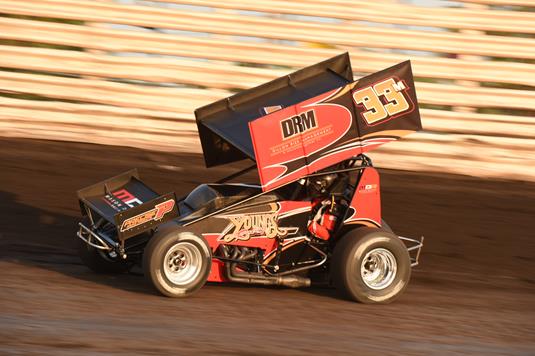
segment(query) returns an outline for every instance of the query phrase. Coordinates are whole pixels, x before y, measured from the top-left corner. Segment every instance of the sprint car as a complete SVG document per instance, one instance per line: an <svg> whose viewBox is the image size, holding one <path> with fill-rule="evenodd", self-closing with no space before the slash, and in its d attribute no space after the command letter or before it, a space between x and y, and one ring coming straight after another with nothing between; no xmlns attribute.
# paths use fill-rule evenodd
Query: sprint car
<svg viewBox="0 0 535 356"><path fill-rule="evenodd" d="M422 128L410 62L404 62L354 81L349 55L345 53L198 109L195 114L206 166L211 167L247 159L255 162L252 166L214 183L201 184L183 198L177 199L175 193L158 194L141 180L135 169L78 191L78 197L83 218L79 224L80 257L94 272L125 272L134 265L142 266L145 277L161 294L171 297L185 297L195 292L208 282L227 282L294 287L307 287L313 284L333 286L349 299L365 303L389 303L404 291L410 279L411 267L417 264L424 240L396 236L381 217L379 176L366 152ZM258 172L258 181L246 184L228 183L254 167Z"/></svg>

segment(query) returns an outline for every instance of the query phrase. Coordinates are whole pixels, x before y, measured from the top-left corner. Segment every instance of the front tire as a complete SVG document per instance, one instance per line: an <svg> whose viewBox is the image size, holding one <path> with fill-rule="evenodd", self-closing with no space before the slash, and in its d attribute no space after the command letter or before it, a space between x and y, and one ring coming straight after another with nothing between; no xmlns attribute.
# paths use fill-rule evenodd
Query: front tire
<svg viewBox="0 0 535 356"><path fill-rule="evenodd" d="M211 254L210 249L204 238L200 237L188 232L182 232L172 231L165 234L155 236L150 240L145 249L143 259L143 263L144 275L159 292L168 297L184 297L192 294L202 287L205 283L208 277L211 267Z"/></svg>
<svg viewBox="0 0 535 356"><path fill-rule="evenodd" d="M332 278L335 286L342 294L350 299L363 303L379 303L383 304L390 303L402 294L410 280L411 266L410 259L407 249L403 243L396 235L382 229L364 227L351 231L343 236L336 246L331 260L332 270Z"/></svg>

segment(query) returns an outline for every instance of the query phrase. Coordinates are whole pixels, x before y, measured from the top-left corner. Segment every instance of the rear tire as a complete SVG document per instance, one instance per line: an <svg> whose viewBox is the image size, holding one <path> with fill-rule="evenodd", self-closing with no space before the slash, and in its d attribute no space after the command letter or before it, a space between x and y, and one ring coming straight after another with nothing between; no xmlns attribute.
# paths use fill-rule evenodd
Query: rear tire
<svg viewBox="0 0 535 356"><path fill-rule="evenodd" d="M189 232L182 232L172 231L165 234L155 236L150 240L145 249L143 259L143 266L145 278L162 294L169 297L185 297L191 295L199 289L205 284L211 269L211 251L206 241L201 237Z"/></svg>
<svg viewBox="0 0 535 356"><path fill-rule="evenodd" d="M402 294L410 280L411 266L410 259L407 249L401 240L395 235L382 229L363 227L349 232L336 244L331 261L332 279L336 288L345 296L353 300L363 303L379 303L383 304L390 303Z"/></svg>
<svg viewBox="0 0 535 356"><path fill-rule="evenodd" d="M78 244L77 248L79 257L86 266L94 272L102 274L113 274L124 273L128 271L128 264L124 261L115 261L110 257L106 257L106 252L97 249L89 245L80 239L78 239Z"/></svg>
<svg viewBox="0 0 535 356"><path fill-rule="evenodd" d="M393 233L393 231L389 225L385 220L381 220L381 229L382 229L388 232Z"/></svg>

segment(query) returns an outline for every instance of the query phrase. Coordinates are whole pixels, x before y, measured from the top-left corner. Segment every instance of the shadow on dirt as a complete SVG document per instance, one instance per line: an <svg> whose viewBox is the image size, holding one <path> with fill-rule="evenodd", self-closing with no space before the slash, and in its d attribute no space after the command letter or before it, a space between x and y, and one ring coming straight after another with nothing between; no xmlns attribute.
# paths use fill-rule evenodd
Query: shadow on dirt
<svg viewBox="0 0 535 356"><path fill-rule="evenodd" d="M51 213L47 211L18 202L13 193L0 191L1 211L9 211L10 218L0 225L0 259L11 262L44 269L77 279L137 293L159 295L145 280L140 267L136 265L129 273L117 274L97 274L87 268L79 259L77 250L78 242L75 235L79 219L73 216ZM309 288L300 290L323 296L338 298L334 290L325 288ZM230 283L224 286L231 289L251 289L255 288L278 289L282 287L259 286ZM16 224L7 224L8 221L20 221ZM218 286L220 283L207 283L211 286ZM20 238L27 235L26 239Z"/></svg>
<svg viewBox="0 0 535 356"><path fill-rule="evenodd" d="M23 204L17 201L14 194L8 192L0 191L0 211L9 212L9 219L2 219L0 226L0 259L7 261L45 269L63 274L69 277L84 280L130 291L145 293L154 293L151 287L147 285L141 275L130 274L120 275L109 275L95 274L82 264L77 254L77 239L75 235L77 228L78 218L71 216L49 212L41 209Z"/></svg>

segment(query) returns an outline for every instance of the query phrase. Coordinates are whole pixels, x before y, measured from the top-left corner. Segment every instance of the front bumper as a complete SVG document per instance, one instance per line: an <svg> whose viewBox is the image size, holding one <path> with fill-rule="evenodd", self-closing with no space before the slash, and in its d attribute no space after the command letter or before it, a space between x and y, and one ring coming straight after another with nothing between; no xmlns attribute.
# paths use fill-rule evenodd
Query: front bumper
<svg viewBox="0 0 535 356"><path fill-rule="evenodd" d="M399 236L398 236L405 244L409 253L409 254L411 261L411 267L417 266L419 263L419 258L421 250L423 246L424 238L423 236L418 240L410 238Z"/></svg>

